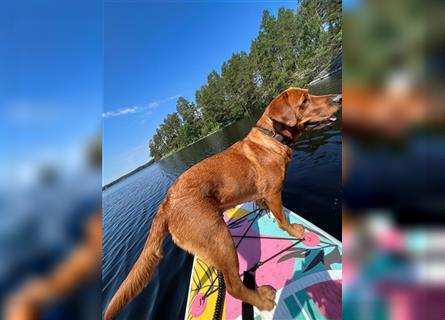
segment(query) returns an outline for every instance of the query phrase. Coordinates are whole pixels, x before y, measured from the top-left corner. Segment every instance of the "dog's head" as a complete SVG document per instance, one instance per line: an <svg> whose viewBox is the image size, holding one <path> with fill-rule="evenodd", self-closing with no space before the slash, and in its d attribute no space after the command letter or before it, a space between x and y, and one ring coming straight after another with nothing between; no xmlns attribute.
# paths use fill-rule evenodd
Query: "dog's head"
<svg viewBox="0 0 445 320"><path fill-rule="evenodd" d="M262 117L263 122L265 116L268 120L268 124L273 126L274 130L283 134L294 141L304 131L320 129L330 124L336 120L334 113L338 110L341 99L341 95L332 95L318 96L310 95L306 89L296 88L289 88L274 99L268 106Z"/></svg>

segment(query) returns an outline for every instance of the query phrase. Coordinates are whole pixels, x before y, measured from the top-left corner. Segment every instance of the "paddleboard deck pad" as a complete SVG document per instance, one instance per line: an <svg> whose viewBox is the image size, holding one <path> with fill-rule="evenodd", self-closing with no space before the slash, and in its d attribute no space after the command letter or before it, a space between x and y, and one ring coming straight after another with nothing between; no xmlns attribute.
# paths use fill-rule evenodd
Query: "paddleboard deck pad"
<svg viewBox="0 0 445 320"><path fill-rule="evenodd" d="M281 319L341 319L342 275L342 246L339 241L298 215L283 207L283 209L290 222L304 225L306 231L303 239L295 239L279 228L277 223L269 211L257 208L254 202L250 202L225 212L224 217L237 247L239 262L239 273L245 285L252 288L269 284L277 290L276 307L271 311L261 311L232 297L225 290L222 274L195 255L189 290L185 318L187 320L236 319L240 320Z"/></svg>

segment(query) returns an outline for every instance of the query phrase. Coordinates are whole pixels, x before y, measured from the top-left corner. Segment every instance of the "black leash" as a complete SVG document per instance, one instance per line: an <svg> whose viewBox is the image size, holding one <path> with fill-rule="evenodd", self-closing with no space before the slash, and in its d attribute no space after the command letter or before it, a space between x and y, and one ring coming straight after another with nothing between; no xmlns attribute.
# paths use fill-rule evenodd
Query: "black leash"
<svg viewBox="0 0 445 320"><path fill-rule="evenodd" d="M242 320L253 320L254 318L254 310L252 305L242 301ZM243 274L243 284L248 288L253 290L256 288L256 284L255 275L246 271Z"/></svg>
<svg viewBox="0 0 445 320"><path fill-rule="evenodd" d="M218 292L213 319L214 320L221 320L222 318L223 311L225 298L226 290L224 279L222 272L218 271Z"/></svg>

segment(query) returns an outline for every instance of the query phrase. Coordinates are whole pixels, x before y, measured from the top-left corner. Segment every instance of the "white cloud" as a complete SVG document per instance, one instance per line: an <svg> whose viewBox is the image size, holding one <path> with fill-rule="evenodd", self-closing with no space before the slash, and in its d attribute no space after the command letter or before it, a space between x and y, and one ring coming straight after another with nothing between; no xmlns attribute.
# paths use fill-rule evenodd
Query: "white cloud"
<svg viewBox="0 0 445 320"><path fill-rule="evenodd" d="M176 99L180 97L182 95L178 94L176 95L171 96L166 99L168 101Z"/></svg>
<svg viewBox="0 0 445 320"><path fill-rule="evenodd" d="M129 114L138 112L142 110L143 108L135 106L133 107L123 108L118 110L106 112L102 114L102 117L105 118L114 117Z"/></svg>
<svg viewBox="0 0 445 320"><path fill-rule="evenodd" d="M174 100L180 97L181 95L177 94L179 95L174 95L166 98L164 99L156 100L149 103L148 107L151 109L157 108L158 107L162 104L172 100Z"/></svg>
<svg viewBox="0 0 445 320"><path fill-rule="evenodd" d="M103 113L102 116L104 118L115 117L130 114L137 113L147 109L153 109L157 108L163 104L172 100L174 100L180 97L180 95L178 94L162 99L156 100L149 102L147 106L143 107L136 106L118 109L119 110L110 111Z"/></svg>
<svg viewBox="0 0 445 320"><path fill-rule="evenodd" d="M156 107L160 106L160 102L158 101L154 101L150 103L149 103L148 107L151 108L158 108Z"/></svg>

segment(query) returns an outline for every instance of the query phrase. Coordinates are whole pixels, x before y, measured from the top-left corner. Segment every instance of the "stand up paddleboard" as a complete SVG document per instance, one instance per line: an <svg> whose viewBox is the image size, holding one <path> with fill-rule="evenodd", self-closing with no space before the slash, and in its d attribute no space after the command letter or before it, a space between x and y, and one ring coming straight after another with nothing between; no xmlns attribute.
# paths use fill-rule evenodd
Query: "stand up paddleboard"
<svg viewBox="0 0 445 320"><path fill-rule="evenodd" d="M288 233L279 228L273 216L266 210L258 209L253 201L225 212L224 217L237 247L239 262L239 272L246 287L254 288L263 285L270 285L277 290L276 307L270 312L259 310L234 298L226 293L222 274L195 255L189 290L185 318L187 320L236 319L240 320L281 319L341 319L342 277L342 246L340 242L325 232L301 217L287 209L283 208L290 222L304 225L306 229L304 239L291 238Z"/></svg>

